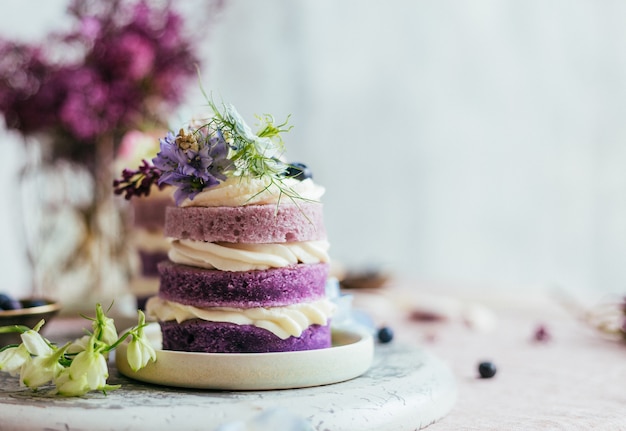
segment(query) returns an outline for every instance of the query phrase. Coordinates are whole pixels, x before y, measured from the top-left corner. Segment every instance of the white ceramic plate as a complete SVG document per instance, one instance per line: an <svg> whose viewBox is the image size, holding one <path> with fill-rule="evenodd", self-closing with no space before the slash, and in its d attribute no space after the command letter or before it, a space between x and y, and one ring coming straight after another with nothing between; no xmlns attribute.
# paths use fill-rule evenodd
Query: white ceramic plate
<svg viewBox="0 0 626 431"><path fill-rule="evenodd" d="M374 348L373 338L369 333L357 330L333 330L333 344L332 348L305 351L272 353L218 354L170 351L161 349L161 332L157 322L147 325L145 331L157 352L157 360L136 372L132 371L127 361L127 343L120 345L116 352L116 366L123 375L144 382L179 387L224 390L265 390L309 387L335 383L352 379L366 372L372 363Z"/></svg>

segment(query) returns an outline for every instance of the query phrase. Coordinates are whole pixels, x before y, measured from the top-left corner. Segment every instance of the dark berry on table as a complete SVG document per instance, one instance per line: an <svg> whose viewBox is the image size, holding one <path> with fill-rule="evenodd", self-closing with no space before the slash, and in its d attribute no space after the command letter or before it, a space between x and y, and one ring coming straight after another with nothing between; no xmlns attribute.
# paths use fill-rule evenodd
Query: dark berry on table
<svg viewBox="0 0 626 431"><path fill-rule="evenodd" d="M286 172L287 177L294 178L301 181L313 177L312 172L305 164L299 163L292 163L288 165Z"/></svg>
<svg viewBox="0 0 626 431"><path fill-rule="evenodd" d="M393 331L391 328L387 327L383 327L378 330L377 334L378 340L382 343L388 343L393 340L393 335L394 337Z"/></svg>
<svg viewBox="0 0 626 431"><path fill-rule="evenodd" d="M486 361L485 362L481 362L478 367L478 370L481 378L491 378L495 376L497 370L496 366L492 362Z"/></svg>
<svg viewBox="0 0 626 431"><path fill-rule="evenodd" d="M535 331L534 336L535 341L541 342L545 342L549 341L551 337L550 333L544 325L541 325L537 327Z"/></svg>
<svg viewBox="0 0 626 431"><path fill-rule="evenodd" d="M13 310L20 309L22 308L21 303L17 300L6 294L2 293L0 293L0 310Z"/></svg>

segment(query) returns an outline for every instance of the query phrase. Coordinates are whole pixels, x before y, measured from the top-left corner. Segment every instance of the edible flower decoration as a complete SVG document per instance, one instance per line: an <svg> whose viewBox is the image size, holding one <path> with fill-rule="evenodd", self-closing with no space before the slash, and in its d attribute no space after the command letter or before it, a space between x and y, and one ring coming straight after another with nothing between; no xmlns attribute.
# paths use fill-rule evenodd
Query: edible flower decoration
<svg viewBox="0 0 626 431"><path fill-rule="evenodd" d="M86 318L92 321L92 330L83 337L59 347L42 336L39 332L45 322L41 320L33 329L20 325L0 327L0 333L19 332L23 343L16 345L9 345L0 349L0 370L20 377L20 385L36 390L51 383L55 386L57 394L64 396L81 396L92 391L108 391L116 389L121 386L106 384L109 376L107 361L108 354L130 337L127 355L128 363L134 371L144 367L151 361L156 361L156 352L145 337L144 329L146 325L144 313L138 309L138 324L118 337L113 319L107 317L101 305L97 304L95 318Z"/></svg>
<svg viewBox="0 0 626 431"><path fill-rule="evenodd" d="M271 115L256 116L260 123L258 131L253 132L237 111L233 105L223 103L221 111L211 99L207 98L214 115L210 119L194 122L186 128L180 128L177 134L170 132L160 140L160 151L150 162L143 160L141 166L136 170L123 169L121 178L114 181L115 194L123 194L127 200L135 196L148 196L154 183L161 188L167 186L175 186L174 199L178 205L188 198L192 200L200 192L216 186L230 177L242 177L261 178L267 180L268 185L277 185L280 193L292 199L299 196L284 183L285 178L294 178L301 180L312 177L306 165L298 163L290 164L283 161L284 145L281 135L292 128L288 124L289 118L277 125Z"/></svg>

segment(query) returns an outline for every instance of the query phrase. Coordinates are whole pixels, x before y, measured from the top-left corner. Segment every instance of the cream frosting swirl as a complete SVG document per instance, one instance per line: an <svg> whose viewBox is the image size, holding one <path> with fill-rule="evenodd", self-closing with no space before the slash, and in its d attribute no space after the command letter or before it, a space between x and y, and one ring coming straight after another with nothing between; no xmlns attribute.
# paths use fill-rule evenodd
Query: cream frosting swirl
<svg viewBox="0 0 626 431"><path fill-rule="evenodd" d="M282 201L290 200L281 191L277 185L267 178L233 177L229 177L228 179L216 186L201 192L192 199L187 198L181 203L180 207L199 206L208 207L257 205L276 204ZM310 178L300 181L293 178L284 178L281 183L281 188L302 199L313 201L319 201L325 191L324 187L317 185Z"/></svg>
<svg viewBox="0 0 626 431"><path fill-rule="evenodd" d="M144 229L135 229L132 235L133 242L138 250L149 252L167 252L170 247L170 241L164 236L162 231L151 231Z"/></svg>
<svg viewBox="0 0 626 431"><path fill-rule="evenodd" d="M216 269L224 271L236 271L265 270L271 268L279 268L300 263L311 264L329 261L328 249L330 244L325 240L284 243L262 244L232 243L215 243L182 239L173 239L168 256L170 260L176 263L208 269Z"/></svg>
<svg viewBox="0 0 626 431"><path fill-rule="evenodd" d="M161 321L170 321L175 320L179 323L196 318L207 321L218 322L226 322L241 325L251 325L268 330L280 338L299 337L305 329L314 324L323 325L327 324L335 309L335 304L326 298L310 303L302 303L279 307L242 309L226 307L201 308L166 300L156 296L150 298L146 305L146 311L148 315Z"/></svg>

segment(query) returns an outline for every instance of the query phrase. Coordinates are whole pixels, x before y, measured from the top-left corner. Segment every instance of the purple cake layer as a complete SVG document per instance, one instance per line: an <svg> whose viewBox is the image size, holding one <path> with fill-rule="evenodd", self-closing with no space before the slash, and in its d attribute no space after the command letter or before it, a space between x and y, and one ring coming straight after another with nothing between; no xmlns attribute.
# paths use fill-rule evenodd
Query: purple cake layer
<svg viewBox="0 0 626 431"><path fill-rule="evenodd" d="M139 249L138 253L141 263L141 275L148 277L155 277L159 275L158 268L158 263L167 260L168 253L165 251L150 252Z"/></svg>
<svg viewBox="0 0 626 431"><path fill-rule="evenodd" d="M238 325L230 323L214 322L192 319L179 324L174 321L160 322L163 339L163 350L214 353L258 353L311 350L331 347L331 337L330 326L312 325L303 332L300 337L290 337L284 340L267 330L250 325Z"/></svg>
<svg viewBox="0 0 626 431"><path fill-rule="evenodd" d="M287 267L257 271L232 272L198 268L165 261L159 264L160 281L159 296L164 299L200 307L226 307L245 308L281 306L303 302L310 302L324 297L329 267L327 263L311 264L300 264Z"/></svg>
<svg viewBox="0 0 626 431"><path fill-rule="evenodd" d="M232 207L168 207L166 211L165 227L164 232L166 236L181 239L188 239L211 242L248 243L277 243L326 239L326 233L323 221L323 207L321 203L302 202L297 204L282 203L278 206L273 204Z"/></svg>

